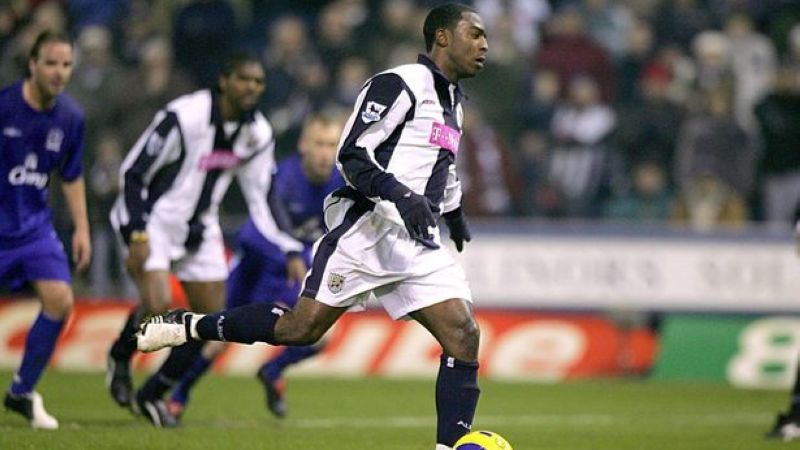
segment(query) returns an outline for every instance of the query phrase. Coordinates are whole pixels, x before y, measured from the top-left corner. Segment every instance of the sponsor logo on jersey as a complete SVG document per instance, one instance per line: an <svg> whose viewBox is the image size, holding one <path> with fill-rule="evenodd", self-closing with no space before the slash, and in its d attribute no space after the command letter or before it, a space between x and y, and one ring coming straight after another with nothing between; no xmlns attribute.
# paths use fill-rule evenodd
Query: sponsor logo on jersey
<svg viewBox="0 0 800 450"><path fill-rule="evenodd" d="M21 130L17 128L12 126L8 126L3 129L3 135L10 138L15 138L23 136Z"/></svg>
<svg viewBox="0 0 800 450"><path fill-rule="evenodd" d="M45 146L46 150L55 152L59 152L64 138L64 133L61 129L57 128L51 128L47 134Z"/></svg>
<svg viewBox="0 0 800 450"><path fill-rule="evenodd" d="M457 130L444 124L437 122L433 122L431 132L429 138L429 143L433 144L450 151L454 154L457 154L461 135L461 133Z"/></svg>
<svg viewBox="0 0 800 450"><path fill-rule="evenodd" d="M11 169L8 176L8 181L11 185L20 186L24 185L33 186L39 189L43 188L47 185L49 178L48 174L44 173L40 173L36 171L38 167L38 156L34 153L29 153L26 157L23 165L18 165Z"/></svg>
<svg viewBox="0 0 800 450"><path fill-rule="evenodd" d="M365 110L361 114L361 118L364 123L377 122L381 117L381 113L386 109L386 105L383 105L373 101L369 101L366 103Z"/></svg>
<svg viewBox="0 0 800 450"><path fill-rule="evenodd" d="M218 169L219 170L224 170L232 168L240 164L241 160L236 154L231 151L221 150L216 150L211 153L202 157L199 163L199 168L206 171Z"/></svg>
<svg viewBox="0 0 800 450"><path fill-rule="evenodd" d="M343 275L331 272L328 279L328 287L331 293L336 294L342 291L345 282L345 278Z"/></svg>
<svg viewBox="0 0 800 450"><path fill-rule="evenodd" d="M434 100L430 99L425 99L421 101L421 106L428 105L428 104L435 105L436 103Z"/></svg>

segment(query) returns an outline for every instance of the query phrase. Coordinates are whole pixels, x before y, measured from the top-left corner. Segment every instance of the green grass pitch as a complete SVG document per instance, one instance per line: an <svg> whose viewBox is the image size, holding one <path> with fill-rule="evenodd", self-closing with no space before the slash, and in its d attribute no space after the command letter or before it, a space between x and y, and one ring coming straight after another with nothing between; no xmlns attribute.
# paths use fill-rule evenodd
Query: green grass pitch
<svg viewBox="0 0 800 450"><path fill-rule="evenodd" d="M209 376L197 388L181 429L161 431L113 404L105 390L102 375L50 372L46 374L39 387L50 412L60 419L61 429L54 432L30 430L22 419L8 412L0 412L0 449L155 449L398 450L430 450L434 449L435 419L433 400L434 380L289 378L289 417L279 421L266 412L261 388L254 378ZM645 381L597 381L554 384L501 383L484 380L474 428L494 430L508 438L516 450L548 449L639 450L739 449L747 450L787 448L796 446L762 439L763 433L771 426L775 413L787 403L787 392L737 390L721 384L661 383ZM0 371L0 383L8 384L12 373Z"/></svg>

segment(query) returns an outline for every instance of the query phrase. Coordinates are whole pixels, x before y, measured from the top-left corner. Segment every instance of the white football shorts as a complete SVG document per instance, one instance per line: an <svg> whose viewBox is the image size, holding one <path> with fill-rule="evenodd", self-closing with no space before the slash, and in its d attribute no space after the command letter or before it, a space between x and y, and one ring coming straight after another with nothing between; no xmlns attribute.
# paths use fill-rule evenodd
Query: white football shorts
<svg viewBox="0 0 800 450"><path fill-rule="evenodd" d="M369 300L378 300L393 319L404 318L409 313L446 300L456 298L473 301L463 268L454 258L450 249L442 245L437 230L434 237L440 248L433 251L410 239L405 227L386 218L349 199L329 196L326 200L325 219L329 231L315 243L312 265L305 279L302 294L330 306L362 309Z"/></svg>
<svg viewBox="0 0 800 450"><path fill-rule="evenodd" d="M228 269L226 261L224 241L219 225L207 227L204 231L204 236L200 245L196 251L188 252L179 236L186 235L168 224L161 221L155 216L151 216L147 224L147 231L149 238L150 254L144 265L145 271L171 271L180 281L200 282L225 281L228 276Z"/></svg>

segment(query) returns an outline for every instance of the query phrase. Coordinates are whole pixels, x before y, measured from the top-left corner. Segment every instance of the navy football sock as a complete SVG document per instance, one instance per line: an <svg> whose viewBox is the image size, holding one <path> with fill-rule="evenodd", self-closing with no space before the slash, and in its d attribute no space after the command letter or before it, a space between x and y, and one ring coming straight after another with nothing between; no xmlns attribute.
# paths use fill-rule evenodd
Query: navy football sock
<svg viewBox="0 0 800 450"><path fill-rule="evenodd" d="M470 431L480 392L477 382L478 363L461 361L442 354L436 385L437 433L437 443L452 447L459 438Z"/></svg>
<svg viewBox="0 0 800 450"><path fill-rule="evenodd" d="M257 342L264 342L275 345L274 330L276 322L287 310L286 308L272 303L259 302L204 316L197 322L196 331L199 337L204 340L212 340L250 344Z"/></svg>
<svg viewBox="0 0 800 450"><path fill-rule="evenodd" d="M113 359L129 361L136 350L136 344L135 333L137 332L142 316L142 307L137 305L130 313L117 340L113 343L110 353Z"/></svg>
<svg viewBox="0 0 800 450"><path fill-rule="evenodd" d="M149 378L140 390L140 394L143 398L150 399L161 398L165 392L177 384L185 373L186 373L200 354L203 344L201 341L190 340L186 343L172 349L168 357L156 373Z"/></svg>
<svg viewBox="0 0 800 450"><path fill-rule="evenodd" d="M278 355L262 366L259 372L265 373L269 379L274 380L279 379L283 371L289 366L299 362L317 354L322 349L316 345L312 346L286 346Z"/></svg>
<svg viewBox="0 0 800 450"><path fill-rule="evenodd" d="M55 348L57 339L64 324L64 320L55 320L48 317L41 311L29 331L26 340L24 355L19 369L14 378L10 391L13 395L17 395L31 393L46 367Z"/></svg>
<svg viewBox="0 0 800 450"><path fill-rule="evenodd" d="M205 373L210 367L213 362L213 359L208 359L201 354L197 358L189 369L183 376L180 381L171 394L171 399L182 404L188 403L190 392L195 384Z"/></svg>

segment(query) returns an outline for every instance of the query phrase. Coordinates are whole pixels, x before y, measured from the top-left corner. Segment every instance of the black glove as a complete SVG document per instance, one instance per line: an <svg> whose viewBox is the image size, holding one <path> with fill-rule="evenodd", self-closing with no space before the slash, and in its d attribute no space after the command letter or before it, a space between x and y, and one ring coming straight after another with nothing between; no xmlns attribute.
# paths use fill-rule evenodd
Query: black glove
<svg viewBox="0 0 800 450"><path fill-rule="evenodd" d="M433 249L440 248L433 240L428 228L436 225L434 217L427 198L408 190L396 199L395 204L411 238L417 241L426 247Z"/></svg>
<svg viewBox="0 0 800 450"><path fill-rule="evenodd" d="M456 249L460 252L463 250L464 242L471 242L471 235L462 211L461 206L455 210L444 214L443 217L447 226L448 226L450 239L455 243Z"/></svg>

